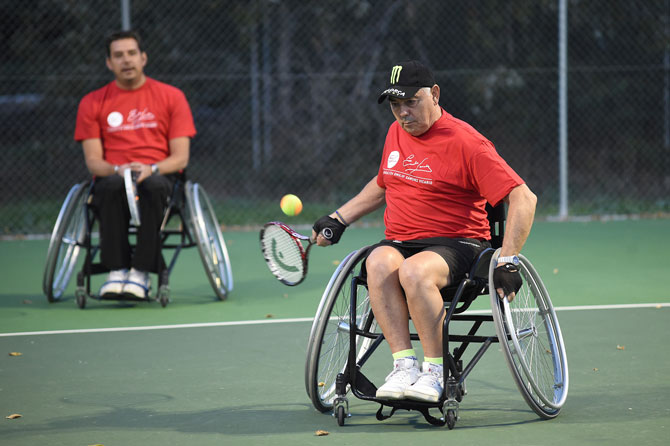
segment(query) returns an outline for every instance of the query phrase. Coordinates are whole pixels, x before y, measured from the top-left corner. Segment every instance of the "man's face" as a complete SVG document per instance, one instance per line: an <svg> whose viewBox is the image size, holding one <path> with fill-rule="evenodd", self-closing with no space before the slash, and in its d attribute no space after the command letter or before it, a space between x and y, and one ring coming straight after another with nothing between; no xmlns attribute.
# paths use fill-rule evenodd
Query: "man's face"
<svg viewBox="0 0 670 446"><path fill-rule="evenodd" d="M106 59L107 66L114 74L118 82L123 85L131 86L136 83L140 82L143 77L143 69L146 64L147 58L146 53L140 51L137 41L131 37L110 42L110 56Z"/></svg>
<svg viewBox="0 0 670 446"><path fill-rule="evenodd" d="M394 116L403 129L413 136L418 136L426 132L439 117L441 113L437 104L439 97L439 86L421 88L413 98L401 99L389 97L391 109Z"/></svg>

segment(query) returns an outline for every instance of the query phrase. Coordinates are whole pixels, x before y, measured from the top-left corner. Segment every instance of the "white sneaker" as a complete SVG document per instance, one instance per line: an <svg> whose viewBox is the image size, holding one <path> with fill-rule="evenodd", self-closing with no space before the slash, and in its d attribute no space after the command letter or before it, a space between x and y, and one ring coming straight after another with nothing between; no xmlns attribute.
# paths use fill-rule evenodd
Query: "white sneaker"
<svg viewBox="0 0 670 446"><path fill-rule="evenodd" d="M394 360L394 370L387 376L383 385L376 390L376 398L393 399L403 399L405 396L405 389L417 381L419 374L418 361L414 358L402 358Z"/></svg>
<svg viewBox="0 0 670 446"><path fill-rule="evenodd" d="M405 397L414 400L430 402L438 402L443 392L443 365L438 365L426 362L423 362L422 367L422 372L417 381L405 391Z"/></svg>
<svg viewBox="0 0 670 446"><path fill-rule="evenodd" d="M114 270L109 272L107 279L103 284L100 289L99 294L103 298L105 295L120 294L123 292L123 287L127 279L128 273L128 269L122 269L120 270Z"/></svg>
<svg viewBox="0 0 670 446"><path fill-rule="evenodd" d="M149 273L131 268L124 286L123 287L123 293L141 299L146 299L149 295L151 286Z"/></svg>

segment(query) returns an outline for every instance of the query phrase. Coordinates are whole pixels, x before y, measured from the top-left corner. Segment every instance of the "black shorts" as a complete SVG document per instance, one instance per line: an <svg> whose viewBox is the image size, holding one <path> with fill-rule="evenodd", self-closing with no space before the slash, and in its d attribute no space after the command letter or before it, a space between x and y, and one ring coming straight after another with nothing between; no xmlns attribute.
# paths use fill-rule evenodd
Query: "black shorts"
<svg viewBox="0 0 670 446"><path fill-rule="evenodd" d="M422 251L431 251L436 253L444 259L449 267L450 273L449 283L452 284L463 279L470 269L475 260L481 251L491 247L490 242L467 238L452 238L438 237L436 238L431 238L407 241L388 240L388 239L383 240L369 248L369 254L376 248L382 246L390 246L398 250L405 259Z"/></svg>

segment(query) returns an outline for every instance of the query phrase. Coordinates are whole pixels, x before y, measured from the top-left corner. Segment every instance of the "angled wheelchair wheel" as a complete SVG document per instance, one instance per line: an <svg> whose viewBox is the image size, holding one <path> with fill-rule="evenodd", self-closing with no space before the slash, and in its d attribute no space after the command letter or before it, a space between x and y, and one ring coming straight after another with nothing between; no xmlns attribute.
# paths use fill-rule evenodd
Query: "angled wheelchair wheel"
<svg viewBox="0 0 670 446"><path fill-rule="evenodd" d="M207 276L214 291L220 300L225 300L233 288L233 280L229 257L220 226L208 196L203 188L197 183L187 182L185 187L186 201L190 217L191 226Z"/></svg>
<svg viewBox="0 0 670 446"><path fill-rule="evenodd" d="M77 262L78 256L86 234L86 214L85 201L88 195L88 181L72 186L62 205L53 230L48 248L43 278L43 291L49 302L58 301L62 296L68 284Z"/></svg>
<svg viewBox="0 0 670 446"><path fill-rule="evenodd" d="M336 376L345 370L349 354L351 278L358 273L366 250L362 249L349 254L340 264L332 276L324 292L316 313L308 342L305 375L306 390L315 408L322 412L332 410L336 392ZM366 324L371 324L368 330L374 332L377 324L370 320L370 306L367 288L363 285L357 285L357 326L362 329ZM356 341L357 359L363 355L373 341L369 338L359 336Z"/></svg>
<svg viewBox="0 0 670 446"><path fill-rule="evenodd" d="M498 297L493 284L493 272L499 253L499 249L494 255L490 265L489 282L492 311L497 333L504 356L517 386L529 407L544 419L551 419L558 415L567 397L569 380L567 357L559 323L548 293L538 273L526 257L519 255L523 285L512 302Z"/></svg>

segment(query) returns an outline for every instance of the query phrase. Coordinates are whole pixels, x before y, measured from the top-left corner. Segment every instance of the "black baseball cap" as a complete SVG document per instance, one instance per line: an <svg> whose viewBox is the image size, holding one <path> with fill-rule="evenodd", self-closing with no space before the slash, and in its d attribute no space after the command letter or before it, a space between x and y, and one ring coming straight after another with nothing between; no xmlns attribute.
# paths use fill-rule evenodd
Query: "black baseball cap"
<svg viewBox="0 0 670 446"><path fill-rule="evenodd" d="M426 66L420 62L415 60L409 60L394 65L391 69L387 86L377 100L380 104L389 96L401 99L412 98L420 88L427 87L431 87L436 84L432 71Z"/></svg>

